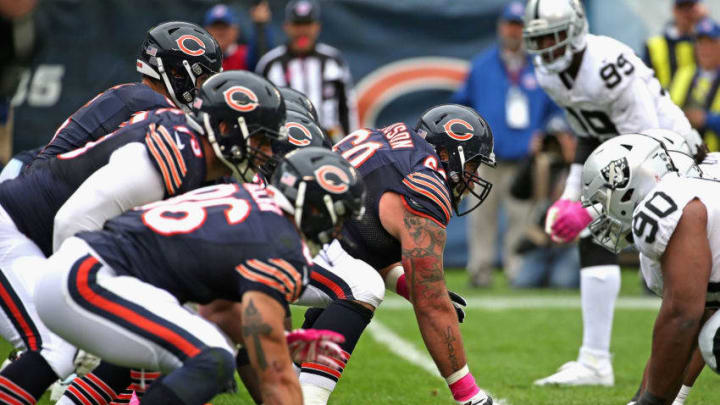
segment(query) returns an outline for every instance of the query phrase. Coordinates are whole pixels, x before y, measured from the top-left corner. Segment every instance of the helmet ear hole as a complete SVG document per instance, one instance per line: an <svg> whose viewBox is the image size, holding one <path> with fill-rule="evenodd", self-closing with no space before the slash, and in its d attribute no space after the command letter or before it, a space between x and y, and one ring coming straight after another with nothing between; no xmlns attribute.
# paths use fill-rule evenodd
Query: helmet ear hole
<svg viewBox="0 0 720 405"><path fill-rule="evenodd" d="M633 187L625 192L621 199L621 202L625 202L630 201L635 190L634 189ZM624 211L623 210L623 215L625 215Z"/></svg>

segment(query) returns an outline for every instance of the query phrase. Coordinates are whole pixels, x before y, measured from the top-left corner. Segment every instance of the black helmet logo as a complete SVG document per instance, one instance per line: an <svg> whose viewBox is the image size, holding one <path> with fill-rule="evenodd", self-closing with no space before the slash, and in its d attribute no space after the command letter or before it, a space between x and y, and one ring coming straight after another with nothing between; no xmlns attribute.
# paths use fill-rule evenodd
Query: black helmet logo
<svg viewBox="0 0 720 405"><path fill-rule="evenodd" d="M460 119L450 119L443 127L446 133L452 138L459 141L464 141L468 140L472 138L474 129L471 124L464 120ZM462 133L458 133L453 130L453 126L461 126L465 128L468 132Z"/></svg>
<svg viewBox="0 0 720 405"><path fill-rule="evenodd" d="M321 187L331 193L338 194L343 193L349 190L350 179L347 174L343 170L336 166L330 165L324 165L314 171L315 176L318 183Z"/></svg>
<svg viewBox="0 0 720 405"><path fill-rule="evenodd" d="M622 158L610 162L606 167L601 170L601 173L606 182L613 189L622 188L626 187L629 181L630 174L629 173L629 167L626 158Z"/></svg>
<svg viewBox="0 0 720 405"><path fill-rule="evenodd" d="M310 131L303 125L299 123L293 122L288 122L285 126L288 131L288 141L292 144L296 146L302 147L310 145L312 139L312 135ZM304 135L304 137L299 137L298 130Z"/></svg>
<svg viewBox="0 0 720 405"><path fill-rule="evenodd" d="M249 112L255 110L259 105L257 96L253 91L246 87L242 86L233 86L223 92L225 100L229 107L240 112Z"/></svg>
<svg viewBox="0 0 720 405"><path fill-rule="evenodd" d="M187 54L191 56L199 56L204 54L206 46L205 46L204 42L197 37L192 35L187 34L181 36L177 38L176 42L179 48L182 52Z"/></svg>

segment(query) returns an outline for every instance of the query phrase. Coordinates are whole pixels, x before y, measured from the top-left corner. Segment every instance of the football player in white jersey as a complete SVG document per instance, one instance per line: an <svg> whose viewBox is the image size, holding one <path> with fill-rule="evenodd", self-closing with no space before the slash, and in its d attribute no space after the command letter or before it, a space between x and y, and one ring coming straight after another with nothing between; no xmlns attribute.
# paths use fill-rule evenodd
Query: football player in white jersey
<svg viewBox="0 0 720 405"><path fill-rule="evenodd" d="M571 168L563 195L548 210L546 229L554 241L567 242L574 241L592 220L590 212L583 208L579 200L581 189L580 177L583 163L593 149L603 142L619 134L636 132L650 128L670 129L688 137L689 144L698 142L689 138L692 133L690 124L678 107L674 105L649 68L625 45L611 38L589 34L584 10L579 0L529 0L526 6L523 36L527 51L534 55L535 71L538 82L557 104L565 109L572 129L579 136L574 163ZM583 234L579 243L581 262L581 296L583 320L583 341L577 361L566 362L554 375L535 381L539 385L551 384L572 385L614 385L614 375L609 352L614 306L620 286L620 269L617 263L617 257L592 243L591 238Z"/></svg>
<svg viewBox="0 0 720 405"><path fill-rule="evenodd" d="M686 375L693 351L699 346L706 364L717 371L720 340L714 340L720 326L720 315L711 315L720 304L720 224L720 204L717 199L720 188L720 182L712 179L681 176L666 148L654 139L641 135L624 135L606 142L589 156L582 171L582 197L585 205L599 209L599 216L590 224L589 228L595 241L615 253L634 242L640 253L643 277L650 288L664 298L654 328L651 354L636 405L668 404L675 398Z"/></svg>

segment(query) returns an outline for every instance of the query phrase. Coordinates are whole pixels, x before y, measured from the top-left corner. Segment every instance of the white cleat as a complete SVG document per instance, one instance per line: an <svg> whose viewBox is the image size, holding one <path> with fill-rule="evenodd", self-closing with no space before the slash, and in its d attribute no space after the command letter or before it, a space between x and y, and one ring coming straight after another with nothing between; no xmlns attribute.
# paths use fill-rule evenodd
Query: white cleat
<svg viewBox="0 0 720 405"><path fill-rule="evenodd" d="M612 367L604 367L604 371L590 365L575 361L570 361L561 366L556 373L548 377L534 381L534 384L539 386L550 385L575 386L614 386L614 376Z"/></svg>

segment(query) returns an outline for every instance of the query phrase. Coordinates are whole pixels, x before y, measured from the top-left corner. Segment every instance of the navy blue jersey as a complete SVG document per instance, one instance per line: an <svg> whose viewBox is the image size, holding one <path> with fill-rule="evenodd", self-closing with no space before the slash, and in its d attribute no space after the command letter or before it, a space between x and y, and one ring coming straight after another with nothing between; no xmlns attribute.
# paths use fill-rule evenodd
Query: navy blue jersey
<svg viewBox="0 0 720 405"><path fill-rule="evenodd" d="M206 169L205 158L196 133L188 126L187 118L181 110L165 109L145 114L145 119L122 128L81 148L41 161L36 161L18 177L0 184L0 204L8 213L20 231L36 243L47 256L52 253L53 226L55 214L65 202L88 177L107 163L115 150L130 143L140 143L144 145L153 164L163 178L165 196L175 195L203 186Z"/></svg>
<svg viewBox="0 0 720 405"><path fill-rule="evenodd" d="M256 289L269 294L285 305L298 297L307 281L311 258L293 222L284 215L262 186L234 182L201 188L177 197L136 208L108 221L102 231L81 232L77 236L87 241L102 260L119 274L129 275L168 291L182 302L188 301L207 303L215 299L240 301L244 292Z"/></svg>
<svg viewBox="0 0 720 405"><path fill-rule="evenodd" d="M439 168L439 159L433 147L406 125L402 123L396 123L385 128L372 131L363 129L353 132L335 145L334 149L342 154L360 173L367 187L366 212L363 219L347 221L344 227L341 243L346 251L353 256L379 269L400 261L401 251L400 243L381 226L379 215L379 201L385 192L394 192L401 196L406 208L413 213L430 219L445 228L452 214L451 201L444 171Z"/></svg>
<svg viewBox="0 0 720 405"><path fill-rule="evenodd" d="M98 139L114 131L138 112L163 108L175 108L174 104L166 97L156 92L146 85L140 82L117 85L96 96L73 114L59 127L52 139L35 159L48 159L53 156L71 151L81 147L87 143Z"/></svg>

